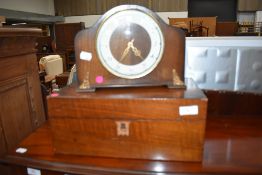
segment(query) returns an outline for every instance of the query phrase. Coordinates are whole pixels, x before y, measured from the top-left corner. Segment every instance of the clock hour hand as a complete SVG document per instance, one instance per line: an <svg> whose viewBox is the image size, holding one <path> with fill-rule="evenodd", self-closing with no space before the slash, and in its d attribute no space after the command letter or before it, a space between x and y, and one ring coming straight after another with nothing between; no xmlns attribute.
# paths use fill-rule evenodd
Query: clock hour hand
<svg viewBox="0 0 262 175"><path fill-rule="evenodd" d="M139 57L142 61L144 59L141 54L141 53L142 52L135 47L133 46L131 47L133 52L134 52L135 56Z"/></svg>
<svg viewBox="0 0 262 175"><path fill-rule="evenodd" d="M133 52L135 55L136 56L140 58L142 61L143 59L143 58L141 54L141 51L139 50L133 45L134 39L133 39L131 43L131 48Z"/></svg>

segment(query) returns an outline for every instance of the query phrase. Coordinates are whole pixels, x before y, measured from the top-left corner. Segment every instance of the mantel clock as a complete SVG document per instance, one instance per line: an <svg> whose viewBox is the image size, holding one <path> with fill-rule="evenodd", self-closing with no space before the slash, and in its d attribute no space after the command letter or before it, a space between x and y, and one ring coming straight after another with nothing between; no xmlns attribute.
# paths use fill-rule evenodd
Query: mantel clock
<svg viewBox="0 0 262 175"><path fill-rule="evenodd" d="M169 87L184 87L183 79L184 69L184 53L185 37L182 31L166 24L153 12L143 7L135 5L123 5L114 8L103 15L93 27L84 30L78 33L76 37L75 42L77 72L79 83L79 90L86 91L93 90L98 87L153 86L167 85Z"/></svg>

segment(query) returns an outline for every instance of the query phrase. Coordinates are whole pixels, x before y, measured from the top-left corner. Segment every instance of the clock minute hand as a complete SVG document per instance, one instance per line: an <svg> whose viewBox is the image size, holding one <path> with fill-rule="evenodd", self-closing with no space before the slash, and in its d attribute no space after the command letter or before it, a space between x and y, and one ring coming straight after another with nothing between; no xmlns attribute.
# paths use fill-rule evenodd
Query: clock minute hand
<svg viewBox="0 0 262 175"><path fill-rule="evenodd" d="M129 41L126 48L122 54L122 55L119 61L121 61L125 58L128 53L131 47L132 49L133 45L134 39L130 40L132 41Z"/></svg>
<svg viewBox="0 0 262 175"><path fill-rule="evenodd" d="M130 47L127 47L122 54L122 55L119 61L121 61L125 58L129 51Z"/></svg>

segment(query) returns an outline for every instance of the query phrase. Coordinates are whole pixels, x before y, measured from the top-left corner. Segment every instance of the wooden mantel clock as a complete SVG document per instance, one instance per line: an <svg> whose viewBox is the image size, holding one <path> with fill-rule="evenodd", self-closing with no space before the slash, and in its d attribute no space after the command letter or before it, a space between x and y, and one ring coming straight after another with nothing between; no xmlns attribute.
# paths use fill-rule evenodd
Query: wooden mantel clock
<svg viewBox="0 0 262 175"><path fill-rule="evenodd" d="M182 30L167 25L154 13L146 8L135 5L122 5L114 8L103 15L95 25L78 33L75 39L76 61L76 67L78 78L78 82L59 90L57 96L48 98L48 115L51 126L55 151L59 154L69 154L73 155L155 160L176 161L201 161L203 153L207 99L201 90L186 81L186 89L183 81L184 65L185 36Z"/></svg>
<svg viewBox="0 0 262 175"><path fill-rule="evenodd" d="M184 80L184 53L185 37L183 32L179 29L170 26L166 24L153 12L143 7L135 5L123 5L112 9L103 15L94 26L78 33L75 39L75 43L77 72L79 83L79 89L85 91L93 90L98 87L150 86L166 85L170 87L184 87L183 78Z"/></svg>

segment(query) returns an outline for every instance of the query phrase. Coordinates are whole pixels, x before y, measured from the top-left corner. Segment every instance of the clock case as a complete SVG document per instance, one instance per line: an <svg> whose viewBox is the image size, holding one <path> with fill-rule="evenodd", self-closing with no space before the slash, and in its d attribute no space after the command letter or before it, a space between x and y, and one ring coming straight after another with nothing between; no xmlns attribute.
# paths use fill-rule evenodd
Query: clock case
<svg viewBox="0 0 262 175"><path fill-rule="evenodd" d="M75 47L76 61L78 81L78 90L83 91L92 91L98 87L122 87L145 86L157 86L166 85L173 88L183 88L185 87L183 82L184 78L184 68L185 46L185 37L184 33L181 29L171 26L167 25L160 17L150 10L140 6L134 5L123 5L114 8L110 10L102 16L94 26L81 31L76 35L75 40ZM153 71L146 75L140 78L133 79L129 79L123 78L116 76L111 73L104 67L99 59L96 49L96 40L97 32L100 26L107 19L114 14L118 12L124 11L125 10L137 10L146 13L152 17L159 25L164 37L164 49L163 54L161 60ZM82 51L92 53L92 58L88 61L84 59L80 59L80 54ZM96 79L98 77L102 78L102 81L97 82ZM120 42L119 44L124 44Z"/></svg>

